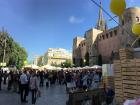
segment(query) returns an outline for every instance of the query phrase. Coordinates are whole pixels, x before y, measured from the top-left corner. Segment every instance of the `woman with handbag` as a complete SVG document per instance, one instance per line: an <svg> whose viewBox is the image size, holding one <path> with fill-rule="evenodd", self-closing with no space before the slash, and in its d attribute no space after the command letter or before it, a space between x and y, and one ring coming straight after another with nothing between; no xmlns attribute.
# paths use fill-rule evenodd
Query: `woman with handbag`
<svg viewBox="0 0 140 105"><path fill-rule="evenodd" d="M37 76L35 72L34 71L31 75L30 82L30 86L32 98L32 105L35 105L37 96L37 92L39 88L38 89L39 86L38 85Z"/></svg>

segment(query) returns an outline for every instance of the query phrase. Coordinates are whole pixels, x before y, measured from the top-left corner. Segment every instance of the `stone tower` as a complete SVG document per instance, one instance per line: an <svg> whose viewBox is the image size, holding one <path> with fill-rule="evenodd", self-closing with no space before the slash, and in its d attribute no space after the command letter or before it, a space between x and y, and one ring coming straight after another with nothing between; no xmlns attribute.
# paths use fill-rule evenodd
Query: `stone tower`
<svg viewBox="0 0 140 105"><path fill-rule="evenodd" d="M131 46L134 41L136 38L136 37L132 32L132 28L133 24L138 23L140 23L140 8L138 7L130 7L132 8L127 8L124 13L119 19L119 25L120 23L119 31L121 32L119 32L121 39L121 43L122 47ZM139 47L140 45L140 41L139 41L133 46L135 47Z"/></svg>
<svg viewBox="0 0 140 105"><path fill-rule="evenodd" d="M102 2L100 2L99 14L98 21L96 27L97 29L103 31L107 30L107 26L106 22L103 17L102 4Z"/></svg>

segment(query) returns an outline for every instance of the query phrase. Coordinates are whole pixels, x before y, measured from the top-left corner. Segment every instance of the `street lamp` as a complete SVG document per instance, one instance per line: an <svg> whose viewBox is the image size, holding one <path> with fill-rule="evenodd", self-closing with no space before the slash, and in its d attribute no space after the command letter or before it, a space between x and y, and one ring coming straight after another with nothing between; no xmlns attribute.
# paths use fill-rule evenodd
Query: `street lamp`
<svg viewBox="0 0 140 105"><path fill-rule="evenodd" d="M86 59L84 59L84 64L86 61Z"/></svg>
<svg viewBox="0 0 140 105"><path fill-rule="evenodd" d="M84 65L85 67L86 60L85 58L84 61Z"/></svg>

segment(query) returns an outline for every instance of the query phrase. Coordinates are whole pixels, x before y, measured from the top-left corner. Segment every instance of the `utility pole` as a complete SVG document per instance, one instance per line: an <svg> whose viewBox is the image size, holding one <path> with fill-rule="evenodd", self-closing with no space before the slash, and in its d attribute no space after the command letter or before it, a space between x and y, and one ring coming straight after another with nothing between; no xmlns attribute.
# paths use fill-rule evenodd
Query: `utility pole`
<svg viewBox="0 0 140 105"><path fill-rule="evenodd" d="M4 41L4 45L3 56L3 63L5 63L5 59L6 51L7 42L6 44L7 39L5 37Z"/></svg>
<svg viewBox="0 0 140 105"><path fill-rule="evenodd" d="M3 62L2 60L3 66L4 66L6 54L7 41L7 36L5 35L3 42L3 48L4 46L3 53ZM5 32L4 27L2 27L2 33L4 36Z"/></svg>

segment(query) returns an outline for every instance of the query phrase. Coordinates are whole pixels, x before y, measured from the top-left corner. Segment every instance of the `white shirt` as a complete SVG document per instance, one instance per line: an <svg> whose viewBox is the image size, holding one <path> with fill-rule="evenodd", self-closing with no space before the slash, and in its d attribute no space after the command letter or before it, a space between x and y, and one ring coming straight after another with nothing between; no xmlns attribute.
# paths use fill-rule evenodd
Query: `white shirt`
<svg viewBox="0 0 140 105"><path fill-rule="evenodd" d="M20 77L20 80L21 84L27 84L28 82L27 76L24 72Z"/></svg>

